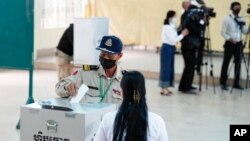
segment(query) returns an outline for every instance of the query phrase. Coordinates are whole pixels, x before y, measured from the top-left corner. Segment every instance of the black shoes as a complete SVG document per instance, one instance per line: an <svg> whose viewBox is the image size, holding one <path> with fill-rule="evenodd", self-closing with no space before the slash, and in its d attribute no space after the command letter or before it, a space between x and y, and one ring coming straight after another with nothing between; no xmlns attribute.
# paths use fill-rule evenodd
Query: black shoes
<svg viewBox="0 0 250 141"><path fill-rule="evenodd" d="M222 84L221 87L222 90L227 90L225 91L229 90L228 86L226 84Z"/></svg>
<svg viewBox="0 0 250 141"><path fill-rule="evenodd" d="M198 88L191 86L190 89L195 90Z"/></svg>
<svg viewBox="0 0 250 141"><path fill-rule="evenodd" d="M190 90L181 91L182 93L187 94L197 94L197 91L193 90L190 89Z"/></svg>
<svg viewBox="0 0 250 141"><path fill-rule="evenodd" d="M239 85L233 85L233 88L241 90L245 89Z"/></svg>
<svg viewBox="0 0 250 141"><path fill-rule="evenodd" d="M229 90L228 85L224 84L222 84L221 87L222 90L227 90L225 91ZM233 88L236 89L243 90L245 88L243 88L239 85L233 85Z"/></svg>
<svg viewBox="0 0 250 141"><path fill-rule="evenodd" d="M186 89L179 88L178 90L185 94L197 94L196 88L197 89L196 87L191 86L190 88Z"/></svg>

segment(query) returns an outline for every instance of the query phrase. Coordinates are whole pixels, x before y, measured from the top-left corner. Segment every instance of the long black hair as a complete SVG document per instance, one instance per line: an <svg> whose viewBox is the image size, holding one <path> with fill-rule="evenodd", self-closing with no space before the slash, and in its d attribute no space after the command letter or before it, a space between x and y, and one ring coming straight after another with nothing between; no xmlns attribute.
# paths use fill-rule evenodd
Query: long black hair
<svg viewBox="0 0 250 141"><path fill-rule="evenodd" d="M136 71L131 71L125 73L121 81L121 86L123 93L123 100L121 105L117 113L114 123L113 137L113 141L121 141L125 138L125 141L147 141L148 118L148 110L145 96L146 94L145 81L144 77L140 72Z"/></svg>
<svg viewBox="0 0 250 141"><path fill-rule="evenodd" d="M170 24L169 23L169 19L173 17L175 17L173 16L177 13L175 11L171 10L170 9L167 13L166 17L164 21L164 25Z"/></svg>

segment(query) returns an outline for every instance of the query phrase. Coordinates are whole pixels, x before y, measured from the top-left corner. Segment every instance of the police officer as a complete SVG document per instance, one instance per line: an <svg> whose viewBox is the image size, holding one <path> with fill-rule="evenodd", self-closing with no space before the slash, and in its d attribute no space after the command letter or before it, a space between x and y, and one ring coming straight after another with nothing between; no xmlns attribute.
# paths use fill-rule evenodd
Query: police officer
<svg viewBox="0 0 250 141"><path fill-rule="evenodd" d="M119 103L122 99L122 92L120 87L120 83L122 76L123 71L119 65L118 62L122 56L122 49L123 45L120 39L114 36L104 36L101 41L100 46L95 49L102 51L100 53L99 59L101 66L97 67L89 68L89 70L83 69L78 70L70 76L60 81L56 84L56 93L61 97L66 97L75 96L79 87L83 84L87 85L90 88L87 92L83 102L100 102L98 101L113 103Z"/></svg>

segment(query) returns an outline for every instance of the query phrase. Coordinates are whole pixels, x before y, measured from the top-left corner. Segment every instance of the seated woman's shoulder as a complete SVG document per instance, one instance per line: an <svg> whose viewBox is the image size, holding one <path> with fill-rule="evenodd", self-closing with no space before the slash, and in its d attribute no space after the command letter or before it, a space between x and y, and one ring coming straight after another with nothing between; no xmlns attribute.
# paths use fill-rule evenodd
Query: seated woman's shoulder
<svg viewBox="0 0 250 141"><path fill-rule="evenodd" d="M151 112L148 112L148 119L150 120L159 121L157 122L162 122L163 121L164 122L163 118L159 115L155 113Z"/></svg>
<svg viewBox="0 0 250 141"><path fill-rule="evenodd" d="M111 111L107 113L106 113L103 118L105 119L109 119L113 117L113 119L116 115L117 111Z"/></svg>

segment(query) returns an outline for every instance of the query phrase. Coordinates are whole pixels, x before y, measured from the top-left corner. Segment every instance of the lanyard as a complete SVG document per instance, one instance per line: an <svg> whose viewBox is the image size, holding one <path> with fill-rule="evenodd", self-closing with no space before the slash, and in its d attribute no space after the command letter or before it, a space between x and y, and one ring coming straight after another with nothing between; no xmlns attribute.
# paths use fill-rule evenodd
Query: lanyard
<svg viewBox="0 0 250 141"><path fill-rule="evenodd" d="M111 78L111 80L107 87L106 86L106 90L103 91L103 81L102 76L100 76L99 89L101 99L100 102L102 102L107 93L110 88L112 84L114 79Z"/></svg>
<svg viewBox="0 0 250 141"><path fill-rule="evenodd" d="M231 15L229 15L234 21L236 24L236 29L239 27L240 30L242 30L243 24L241 27L239 20L238 22L237 17L232 18L234 17ZM238 18L239 18L239 17L238 16Z"/></svg>

